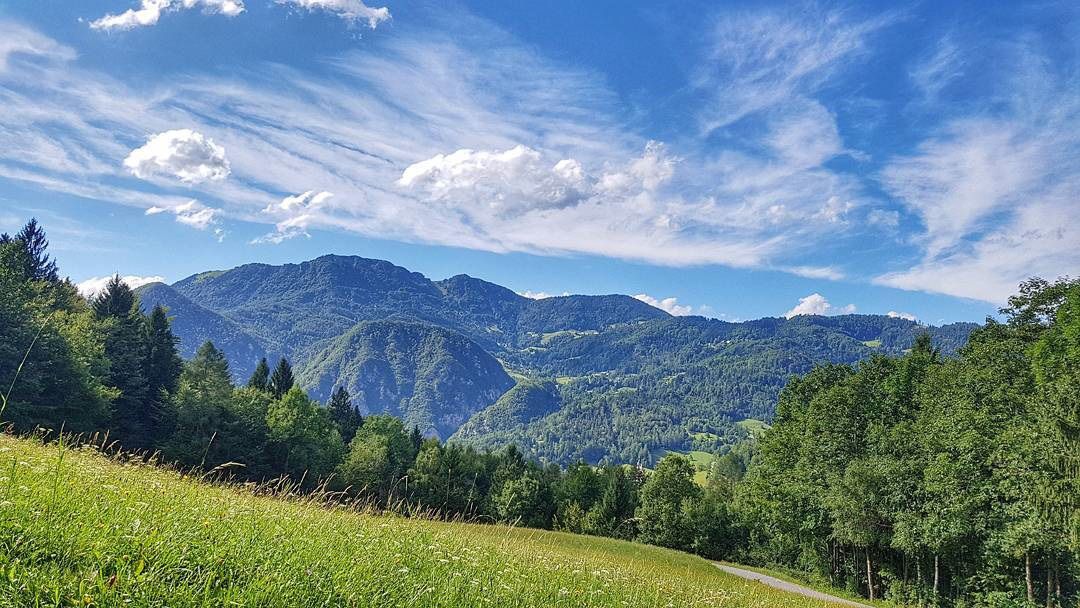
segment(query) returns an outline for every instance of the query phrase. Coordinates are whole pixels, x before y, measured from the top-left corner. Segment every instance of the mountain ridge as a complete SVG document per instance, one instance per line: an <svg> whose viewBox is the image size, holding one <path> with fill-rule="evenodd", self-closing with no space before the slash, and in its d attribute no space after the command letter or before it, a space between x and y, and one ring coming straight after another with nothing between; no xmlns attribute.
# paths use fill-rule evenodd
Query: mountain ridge
<svg viewBox="0 0 1080 608"><path fill-rule="evenodd" d="M436 281L387 261L351 256L327 255L293 265L246 264L232 269L196 273L171 285L141 289L144 305L179 303L181 311L170 310L185 354L220 330L231 345L222 345L235 372L253 368L252 354L282 354L294 361L302 386L324 400L332 387L343 383L364 394L361 405L371 410L396 412L431 434L492 448L514 441L531 457L563 462L579 459L650 463L667 449L721 448L746 434L735 423L745 418L770 419L778 392L790 377L823 362L856 363L876 353L901 354L921 331L928 331L945 354L955 353L975 324L960 323L934 327L883 315L768 317L739 323L696 316L674 316L628 295L569 295L531 300L497 284L463 274ZM513 386L490 371L493 360L518 381L545 385L490 411ZM396 369L379 381L355 370ZM369 399L368 394L376 384L393 400ZM520 417L512 412L535 411L544 415ZM432 340L446 347L425 350ZM383 346L383 335L395 336Z"/></svg>

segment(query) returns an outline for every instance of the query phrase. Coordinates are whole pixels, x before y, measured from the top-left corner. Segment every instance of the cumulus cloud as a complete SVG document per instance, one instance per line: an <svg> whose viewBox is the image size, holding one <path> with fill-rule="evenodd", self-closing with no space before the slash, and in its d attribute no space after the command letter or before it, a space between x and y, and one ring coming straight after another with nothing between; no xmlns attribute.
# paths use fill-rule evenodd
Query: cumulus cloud
<svg viewBox="0 0 1080 608"><path fill-rule="evenodd" d="M118 14L108 14L89 23L91 28L101 30L128 30L140 27L152 26L157 24L163 14L198 7L208 14L221 14L231 17L241 14L245 9L243 0L141 0L139 7L130 9Z"/></svg>
<svg viewBox="0 0 1080 608"><path fill-rule="evenodd" d="M829 315L852 314L856 311L855 305L851 304L841 307L836 307L829 302L825 297L816 292L800 299L798 304L784 314L785 318L790 319L796 316L805 315L811 315L824 316Z"/></svg>
<svg viewBox="0 0 1080 608"><path fill-rule="evenodd" d="M365 22L369 28L374 29L381 23L392 19L389 9L385 7L376 8L367 6L362 0L276 0L277 4L291 5L311 11L323 11L334 14L342 19L351 23Z"/></svg>
<svg viewBox="0 0 1080 608"><path fill-rule="evenodd" d="M915 322L919 322L917 316L911 313L905 312L892 311L888 311L885 315L891 318L898 318L907 320Z"/></svg>
<svg viewBox="0 0 1080 608"><path fill-rule="evenodd" d="M152 135L146 144L131 151L122 163L136 177L146 179L154 175L165 174L173 176L185 183L193 184L211 180L222 180L230 174L230 165L225 155L225 149L200 133L189 129L176 129Z"/></svg>
<svg viewBox="0 0 1080 608"><path fill-rule="evenodd" d="M637 294L632 297L654 307L662 310L674 316L685 316L693 314L693 307L688 305L679 305L676 297L656 298L647 294Z"/></svg>
<svg viewBox="0 0 1080 608"><path fill-rule="evenodd" d="M113 275L101 277L93 277L77 283L76 288L85 298L91 298L102 291L113 277ZM125 275L121 277L122 282L132 289L152 283L165 282L165 277L157 275L151 276Z"/></svg>
<svg viewBox="0 0 1080 608"><path fill-rule="evenodd" d="M585 199L592 187L579 162L573 159L563 159L551 164L546 163L540 152L522 145L503 151L480 151L462 149L447 155L441 154L406 167L397 183L404 188L420 194L430 201L460 205L481 204L498 213L514 214L535 209L557 209L574 205Z"/></svg>

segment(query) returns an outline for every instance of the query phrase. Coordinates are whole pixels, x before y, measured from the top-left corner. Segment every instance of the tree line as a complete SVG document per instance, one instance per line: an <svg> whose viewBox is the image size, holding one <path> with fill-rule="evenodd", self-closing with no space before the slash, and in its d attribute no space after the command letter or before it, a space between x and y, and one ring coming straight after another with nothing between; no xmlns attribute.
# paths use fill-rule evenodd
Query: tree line
<svg viewBox="0 0 1080 608"><path fill-rule="evenodd" d="M529 461L513 445L486 451L427 438L390 415L363 416L342 386L322 405L296 386L288 360L260 361L246 385L234 387L225 355L209 341L188 362L179 358L167 311L159 306L144 315L135 294L117 276L87 301L50 260L44 230L33 220L15 235L0 239L0 418L17 431L106 432L126 449L160 453L171 462L253 481L287 476L308 489L321 484L384 508L621 538L800 572L870 598L922 606L1076 606L1080 545L1080 281L1027 281L1002 311L1003 323L990 319L953 358L943 357L925 334L901 357L876 356L858 365L823 365L788 383L781 393L771 430L727 451L702 475L686 457L668 453L653 469L579 462L566 468Z"/></svg>

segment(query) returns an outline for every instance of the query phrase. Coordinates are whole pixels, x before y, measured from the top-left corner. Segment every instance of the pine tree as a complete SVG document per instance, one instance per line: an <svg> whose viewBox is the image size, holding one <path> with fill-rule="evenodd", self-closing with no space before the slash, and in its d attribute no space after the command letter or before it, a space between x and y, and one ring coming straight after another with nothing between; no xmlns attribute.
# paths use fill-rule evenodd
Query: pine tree
<svg viewBox="0 0 1080 608"><path fill-rule="evenodd" d="M256 367L248 382L247 386L258 390L265 391L269 391L270 371L266 357L262 357Z"/></svg>
<svg viewBox="0 0 1080 608"><path fill-rule="evenodd" d="M345 444L350 443L362 423L362 419L352 402L348 390L343 386L339 386L333 393L328 406L331 417L338 426Z"/></svg>
<svg viewBox="0 0 1080 608"><path fill-rule="evenodd" d="M138 448L146 446L147 434L154 424L152 408L148 404L147 384L144 368L146 358L144 318L139 310L137 296L118 276L114 276L99 295L94 298L92 307L98 318L106 322L105 353L110 362L107 384L119 390L120 396L115 400L111 427L124 448Z"/></svg>
<svg viewBox="0 0 1080 608"><path fill-rule="evenodd" d="M292 388L295 382L291 366L286 358L282 357L275 369L270 379L270 391L276 398L280 398Z"/></svg>
<svg viewBox="0 0 1080 608"><path fill-rule="evenodd" d="M155 442L166 437L170 431L171 424L168 405L169 396L177 391L179 379L183 368L183 363L177 351L178 338L172 333L169 320L163 307L157 304L146 322L144 373L146 381L147 401L149 407L152 426L149 430L151 435L150 440Z"/></svg>
<svg viewBox="0 0 1080 608"><path fill-rule="evenodd" d="M22 242L28 254L26 275L33 280L39 280L55 283L59 281L57 265L46 252L49 243L42 228L35 218L31 219L16 235L15 240Z"/></svg>

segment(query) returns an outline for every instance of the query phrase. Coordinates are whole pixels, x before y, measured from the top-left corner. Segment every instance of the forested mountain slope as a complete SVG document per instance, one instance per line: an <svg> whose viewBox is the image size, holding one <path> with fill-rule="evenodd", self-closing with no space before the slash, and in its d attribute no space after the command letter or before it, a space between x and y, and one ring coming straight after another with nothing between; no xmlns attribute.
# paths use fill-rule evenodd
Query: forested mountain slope
<svg viewBox="0 0 1080 608"><path fill-rule="evenodd" d="M410 427L415 426L443 438L448 437L476 412L495 401L515 384L497 360L463 335L448 329L416 322L387 320L361 322L311 359L300 374L299 380L317 399L328 400L336 386L345 386L362 414L389 413L403 418Z"/></svg>
<svg viewBox="0 0 1080 608"><path fill-rule="evenodd" d="M627 295L567 296L533 300L489 282L463 275L436 282L385 261L345 256L326 256L303 263L282 265L250 264L229 270L200 273L168 287L158 285L142 290L144 308L159 303L168 306L185 355L209 338L223 347L234 370L250 370L261 353L282 353L296 364L301 384L323 398L339 383L358 393L366 410L398 412L427 432L491 448L515 441L530 456L565 462L579 458L649 463L669 449L717 448L744 436L734 422L748 418L770 419L777 396L788 378L823 362L854 363L877 353L901 354L920 332L929 331L938 347L949 355L964 343L973 323L928 327L903 319L872 315L772 318L736 323L698 317L674 317ZM495 403L512 384L492 369L496 359L513 375L549 387L540 393L507 396L544 406L523 409L512 403ZM506 412L540 412L523 416ZM465 424L477 412L481 419Z"/></svg>

